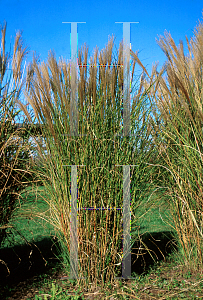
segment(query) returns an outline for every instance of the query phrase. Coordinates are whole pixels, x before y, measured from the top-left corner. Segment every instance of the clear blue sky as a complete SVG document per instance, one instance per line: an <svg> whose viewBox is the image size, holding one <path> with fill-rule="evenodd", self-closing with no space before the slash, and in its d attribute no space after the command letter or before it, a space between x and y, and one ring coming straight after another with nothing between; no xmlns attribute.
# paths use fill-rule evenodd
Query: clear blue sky
<svg viewBox="0 0 203 300"><path fill-rule="evenodd" d="M159 61L158 72L166 59L163 52L157 44L155 40L160 35L164 36L164 30L170 32L177 46L180 39L184 41L186 55L187 53L185 34L189 39L194 35L193 31L199 20L203 22L202 16L203 4L202 0L177 0L163 1L140 0L134 1L130 0L94 1L81 0L77 1L45 0L36 1L32 0L27 1L17 0L0 0L1 17L0 22L3 26L4 19L7 22L6 47L9 51L10 41L13 46L14 37L17 30L23 30L23 37L30 50L40 54L41 60L46 60L50 49L55 50L57 59L61 56L70 60L70 24L62 24L62 22L86 22L86 24L78 24L78 50L85 42L89 47L89 56L93 55L93 50L97 45L100 50L104 48L108 41L108 36L115 35L116 39L115 44L118 49L123 36L123 24L117 24L114 22L139 22L139 24L131 24L131 47L134 52L139 51L139 58L151 75L152 63ZM137 75L139 75L139 68L137 68ZM115 45L113 50L114 54L116 50ZM28 62L32 58L31 54Z"/></svg>
<svg viewBox="0 0 203 300"><path fill-rule="evenodd" d="M199 20L203 21L202 16L203 2L200 0L177 0L163 1L158 0L154 1L149 0L107 1L63 1L43 0L37 1L31 0L27 1L17 0L0 0L1 15L0 24L7 20L7 32L6 39L8 48L10 41L10 37L14 38L16 30L23 30L23 37L30 48L40 54L42 60L46 60L49 49L55 49L57 59L61 56L70 60L70 24L62 24L62 22L86 22L86 24L78 24L78 49L86 42L89 47L90 56L93 54L93 50L97 45L100 51L108 43L108 36L114 34L116 37L116 47L118 48L123 36L123 25L114 23L124 21L141 22L138 24L131 24L131 43L133 52L140 51L139 57L150 73L151 73L152 62L159 61L161 66L166 59L164 54L160 48L156 43L155 39L160 35L164 36L164 30L169 30L177 45L182 38L186 47L185 34L189 38L193 35L193 31Z"/></svg>

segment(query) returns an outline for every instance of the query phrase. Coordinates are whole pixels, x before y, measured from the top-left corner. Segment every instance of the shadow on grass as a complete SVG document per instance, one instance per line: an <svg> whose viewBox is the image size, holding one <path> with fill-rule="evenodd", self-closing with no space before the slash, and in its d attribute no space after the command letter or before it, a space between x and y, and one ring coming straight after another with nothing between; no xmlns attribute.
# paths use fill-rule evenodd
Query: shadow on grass
<svg viewBox="0 0 203 300"><path fill-rule="evenodd" d="M141 241L137 241L133 244L131 254L131 276L133 277L132 273L136 273L136 275L141 275L147 274L151 267L152 267L158 262L165 260L172 253L177 250L177 248L174 239L174 232L170 231L163 231L165 232L160 232L146 233L141 236ZM122 270L120 270L118 277L122 277Z"/></svg>
<svg viewBox="0 0 203 300"><path fill-rule="evenodd" d="M20 245L16 245L13 247L9 247L1 248L0 250L0 299L6 299L1 297L10 296L9 289L13 289L20 283L25 281L30 284L33 281L40 282L40 275L51 273L51 270L58 267L60 262L56 257L57 251L56 242L51 238L44 238L43 240L28 244ZM6 262L7 267L1 262L2 261ZM10 275L7 269L8 266L10 273Z"/></svg>
<svg viewBox="0 0 203 300"><path fill-rule="evenodd" d="M4 299L12 294L12 290L9 293L9 289L14 289L20 282L26 281L30 283L40 281L40 275L47 274L51 274L51 270L59 265L59 261L54 254L57 254L57 249L58 243L54 242L52 238L45 238L41 241L26 245L4 248L0 249L0 259L6 263L10 271L10 276L8 273L6 266L0 263L0 291L1 299ZM175 248L173 241L173 233L169 231L162 232L146 233L142 235L142 241L150 251L145 250L143 245L139 242L135 242L132 248L131 261L131 275L134 271L138 275L147 273L149 268L155 264L154 260L157 262L165 259ZM121 278L121 273L117 276Z"/></svg>

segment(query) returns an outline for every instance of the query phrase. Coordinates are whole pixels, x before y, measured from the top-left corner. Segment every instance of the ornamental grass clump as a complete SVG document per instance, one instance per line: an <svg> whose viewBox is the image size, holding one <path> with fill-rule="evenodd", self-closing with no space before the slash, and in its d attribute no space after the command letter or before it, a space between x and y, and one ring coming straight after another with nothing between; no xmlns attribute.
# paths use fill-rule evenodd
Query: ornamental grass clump
<svg viewBox="0 0 203 300"><path fill-rule="evenodd" d="M5 45L6 23L1 30L0 66L0 247L9 234L8 232L12 231L13 227L12 222L16 210L19 205L19 199L20 193L31 180L32 176L29 170L29 153L28 132L23 131L23 127L26 123L22 123L22 128L17 128L16 123L20 113L20 110L16 110L16 98L18 100L23 87L22 63L27 54L27 48L23 48L23 44L21 35L18 31L15 38L13 55L5 52Z"/></svg>
<svg viewBox="0 0 203 300"><path fill-rule="evenodd" d="M166 198L169 204L175 226L176 235L175 237L179 246L179 255L186 266L197 269L202 267L203 257L203 235L202 231L203 221L203 182L202 174L203 160L202 156L203 144L203 114L202 110L203 92L202 85L203 75L203 24L200 22L195 31L195 37L192 38L190 44L186 36L189 53L186 57L184 53L183 42L181 41L178 49L170 34L166 34L166 38L160 37L158 44L166 55L168 60L165 65L167 74L167 78L159 77L157 85L150 90L150 98L156 101L156 106L159 109L154 109L154 127L153 141L158 146L160 158L161 159L159 168L162 173L162 183L165 182ZM153 73L154 79L157 76L154 68ZM145 88L150 85L145 80Z"/></svg>
<svg viewBox="0 0 203 300"><path fill-rule="evenodd" d="M112 208L123 208L123 170L121 165L131 165L131 209L132 215L131 226L135 228L138 217L136 213L140 205L144 206L153 188L149 184L153 168L144 164L152 158L153 150L151 146L149 117L150 113L150 108L147 102L146 91L142 92L142 79L137 93L133 98L132 111L130 112L132 136L122 137L116 134L123 135L122 124L122 111L123 107L122 98L123 74L122 63L123 46L121 42L117 62L112 61L113 40L111 40L104 51L99 56L99 65L103 67L90 68L90 75L87 79L87 63L88 49L85 48L84 60L82 64L82 50L78 53L79 71L78 94L78 125L80 137L70 136L70 105L71 97L70 64L63 59L57 62L52 51L48 58L48 62L39 64L35 58L27 70L27 87L24 95L34 111L36 119L43 129L43 143L36 139L40 164L34 166L36 174L44 186L44 199L49 205L50 210L37 216L48 221L55 227L62 252L63 261L69 276L70 252L70 235L71 165L77 165L78 205L78 272L79 278L77 283L87 289L89 284L95 287L99 284L103 285L107 282L113 282L116 275L121 274L122 262L122 210L113 210ZM148 73L132 50L131 55L133 59L133 74L136 60L143 69L143 72ZM19 104L31 123L31 117L24 105L19 100ZM94 56L88 65L97 64L98 56L98 50L96 50ZM88 209L83 208L109 208L104 210ZM137 233L132 237L132 241L138 238ZM150 198L145 208L151 205ZM96 76L99 68L99 78ZM107 66L113 64L113 67Z"/></svg>

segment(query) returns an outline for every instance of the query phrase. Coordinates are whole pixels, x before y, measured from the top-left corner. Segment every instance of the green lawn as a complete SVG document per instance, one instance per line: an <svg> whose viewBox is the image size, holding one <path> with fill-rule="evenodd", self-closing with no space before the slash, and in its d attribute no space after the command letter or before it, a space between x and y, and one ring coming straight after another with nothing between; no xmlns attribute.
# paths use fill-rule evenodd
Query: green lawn
<svg viewBox="0 0 203 300"><path fill-rule="evenodd" d="M15 213L19 215L12 223L15 227L17 231L22 233L28 242L32 242L41 240L45 237L49 237L55 233L53 226L41 219L35 217L31 218L26 217L25 211L29 206L29 208L33 207L33 212L34 210L41 211L45 211L49 209L48 204L44 200L34 193L29 186L25 191L21 193L22 198L21 201L22 205ZM148 212L146 213L144 217L140 219L137 225L139 228L139 234L142 234L146 232L157 232L170 231L173 229L163 221L169 220L171 225L173 223L170 219L170 212L163 203L159 208L153 208ZM12 237L12 245L23 244L26 242L17 234ZM2 246L4 247L9 246L9 237ZM139 215L141 215L145 212L139 209ZM39 190L42 191L44 187L38 187ZM132 231L136 229L132 227ZM23 212L24 216L21 214Z"/></svg>
<svg viewBox="0 0 203 300"><path fill-rule="evenodd" d="M28 218L25 213L27 208L33 208L33 212L35 210L40 211L44 211L48 209L47 203L35 193L34 194L29 186L25 191L21 193L22 198L20 199L21 203L21 207L16 210L17 217L12 222L12 224L18 232L22 233L28 242L40 241L45 237L49 237L54 234L53 226L41 219L35 217L31 218ZM12 237L12 246L26 243L25 242L24 239L16 232ZM10 237L4 241L3 247L9 246L10 242L9 243ZM43 190L43 187L39 187L39 190Z"/></svg>

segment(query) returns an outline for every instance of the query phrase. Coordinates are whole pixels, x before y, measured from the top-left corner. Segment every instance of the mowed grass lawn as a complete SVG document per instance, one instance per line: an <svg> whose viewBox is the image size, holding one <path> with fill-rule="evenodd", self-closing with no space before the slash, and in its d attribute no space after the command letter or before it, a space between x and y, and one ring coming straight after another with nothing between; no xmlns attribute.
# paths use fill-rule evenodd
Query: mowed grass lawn
<svg viewBox="0 0 203 300"><path fill-rule="evenodd" d="M49 237L55 235L55 231L52 225L48 223L44 220L38 218L34 216L31 218L26 216L26 208L32 208L33 212L36 211L41 212L48 211L49 207L47 203L35 192L33 192L31 187L29 187L21 193L21 207L16 210L16 217L12 224L18 232L21 232L28 242L40 241L46 237ZM171 217L170 211L167 206L163 201L158 207L153 207L147 212L140 207L136 214L141 215L146 214L140 218L136 226L139 228L139 234L141 235L147 232L151 233L156 232L164 232L173 230L169 224L173 224ZM26 243L18 234L17 234L12 236L12 246ZM9 246L10 242L9 243L10 238L8 237L2 246L5 247ZM43 187L38 187L40 193L43 191ZM135 232L136 228L132 226L131 230ZM130 219L133 219L132 214ZM169 223L167 225L166 221Z"/></svg>
<svg viewBox="0 0 203 300"><path fill-rule="evenodd" d="M16 209L14 221L12 221L12 224L18 232L22 233L28 242L32 242L39 241L46 237L49 237L54 234L54 227L45 221L34 216L30 218L26 216L26 212L27 208L32 208L33 212L35 211L42 212L47 211L48 207L47 203L35 192L33 192L31 187L29 187L21 193L21 197L20 202L21 203L20 207ZM12 244L13 246L25 243L24 239L18 234L14 234L12 237ZM9 236L5 241L3 245L5 247L9 246L10 242ZM38 187L39 190L43 190L43 187Z"/></svg>

